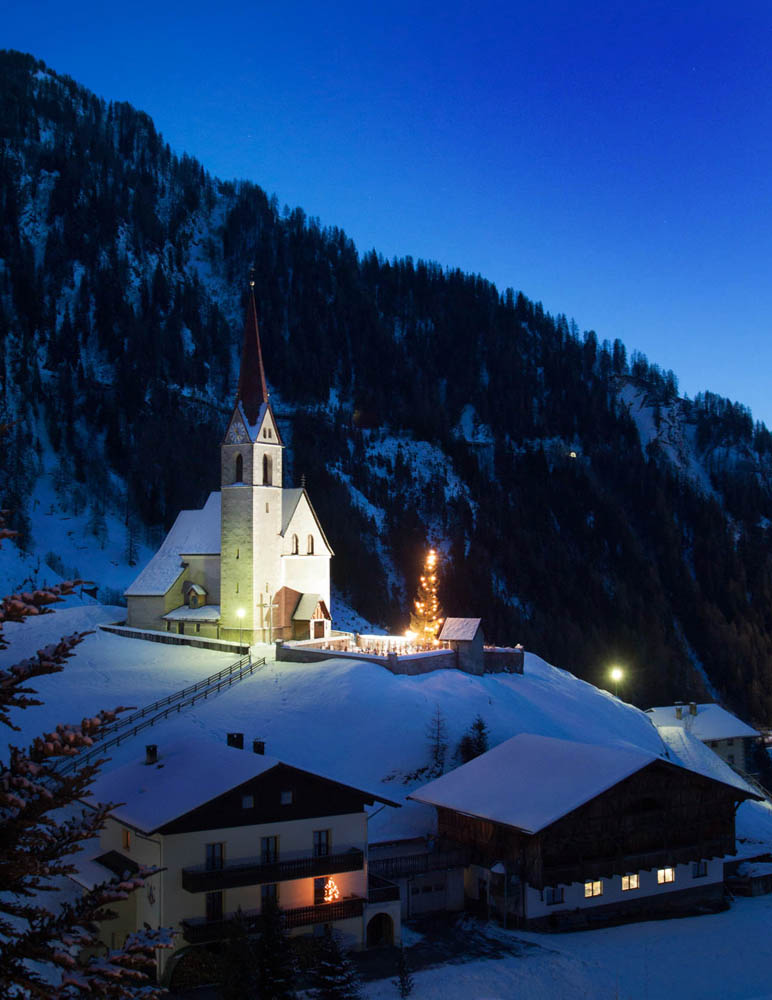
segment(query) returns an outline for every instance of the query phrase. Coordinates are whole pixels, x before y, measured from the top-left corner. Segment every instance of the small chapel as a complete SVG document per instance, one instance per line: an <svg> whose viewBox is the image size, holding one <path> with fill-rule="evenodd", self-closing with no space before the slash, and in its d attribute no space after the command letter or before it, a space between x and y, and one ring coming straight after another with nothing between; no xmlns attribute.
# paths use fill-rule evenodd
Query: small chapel
<svg viewBox="0 0 772 1000"><path fill-rule="evenodd" d="M333 553L305 489L283 487L283 441L270 403L263 364L254 291L254 280L250 280L238 387L234 409L221 446L221 490L210 494L202 510L182 510L158 551L126 591L127 623L130 627L249 643L272 642L278 639L324 638L330 634L330 560Z"/></svg>

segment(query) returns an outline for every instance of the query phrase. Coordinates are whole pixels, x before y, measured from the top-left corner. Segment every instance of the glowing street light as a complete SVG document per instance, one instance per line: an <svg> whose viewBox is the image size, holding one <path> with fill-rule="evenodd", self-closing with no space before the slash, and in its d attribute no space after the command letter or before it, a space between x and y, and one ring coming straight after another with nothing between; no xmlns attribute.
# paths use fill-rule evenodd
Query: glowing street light
<svg viewBox="0 0 772 1000"><path fill-rule="evenodd" d="M244 608L239 608L236 612L237 618L239 619L240 637L240 646L243 642L243 620L245 613Z"/></svg>
<svg viewBox="0 0 772 1000"><path fill-rule="evenodd" d="M618 697L618 690L620 681L623 679L624 675L622 668L618 666L611 667L610 675L611 679L614 683L615 687L615 696Z"/></svg>

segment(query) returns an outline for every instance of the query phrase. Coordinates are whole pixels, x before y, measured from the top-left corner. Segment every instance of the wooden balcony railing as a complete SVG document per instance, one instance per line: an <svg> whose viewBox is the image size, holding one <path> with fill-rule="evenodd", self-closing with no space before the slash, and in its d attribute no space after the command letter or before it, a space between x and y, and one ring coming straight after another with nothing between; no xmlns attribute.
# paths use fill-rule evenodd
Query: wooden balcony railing
<svg viewBox="0 0 772 1000"><path fill-rule="evenodd" d="M360 897L350 897L336 902L282 910L282 922L286 929L329 923L363 916L365 900ZM240 918L247 933L258 933L262 928L262 917L259 911L249 910L225 915L220 920L210 921L204 917L186 919L181 922L184 940L192 945L219 940L227 936L235 920Z"/></svg>
<svg viewBox="0 0 772 1000"><path fill-rule="evenodd" d="M256 858L238 860L217 869L208 869L203 865L182 869L182 885L185 890L195 893L309 878L362 870L364 863L364 852L356 848L345 852L319 857L308 855L287 860L264 863Z"/></svg>

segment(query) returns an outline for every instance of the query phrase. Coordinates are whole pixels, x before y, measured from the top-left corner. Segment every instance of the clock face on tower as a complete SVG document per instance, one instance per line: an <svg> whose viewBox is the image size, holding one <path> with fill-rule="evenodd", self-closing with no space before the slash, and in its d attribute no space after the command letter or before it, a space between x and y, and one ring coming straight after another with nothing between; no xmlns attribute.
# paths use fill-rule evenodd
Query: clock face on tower
<svg viewBox="0 0 772 1000"><path fill-rule="evenodd" d="M225 444L240 444L247 443L249 439L246 429L240 417L237 415L233 418L225 439Z"/></svg>

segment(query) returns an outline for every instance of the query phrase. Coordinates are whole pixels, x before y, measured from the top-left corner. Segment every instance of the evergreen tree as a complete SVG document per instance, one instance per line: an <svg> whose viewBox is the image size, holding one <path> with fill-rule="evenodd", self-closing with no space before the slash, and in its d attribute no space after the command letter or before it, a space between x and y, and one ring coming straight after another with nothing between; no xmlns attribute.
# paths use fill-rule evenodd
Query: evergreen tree
<svg viewBox="0 0 772 1000"><path fill-rule="evenodd" d="M99 884L74 901L58 908L38 901L39 893L56 889L55 881L76 871L69 857L82 849L83 842L98 836L111 806L98 805L68 819L62 813L85 798L100 764L86 765L64 777L56 770L56 761L92 744L102 726L115 720L116 712L102 711L74 726L58 725L56 730L36 739L28 750L10 746L7 760L0 763L0 960L0 994L4 997L19 996L66 1000L97 996L106 1000L129 1000L140 996L148 1000L163 993L151 984L155 969L155 948L172 946L169 932L145 930L129 935L122 948L106 950L100 939L100 923L115 916L109 905L127 898L153 871L141 868L136 875ZM85 634L74 634L0 673L0 723L16 730L10 711L41 704L28 684L33 678L60 671ZM20 622L51 610L49 606L70 592L78 581L4 598L0 604L0 649L8 648L1 631L5 622ZM11 536L0 516L0 538ZM94 956L85 962L78 961L84 949Z"/></svg>
<svg viewBox="0 0 772 1000"><path fill-rule="evenodd" d="M240 908L229 925L228 935L221 957L222 974L220 987L223 1000L255 1000L263 994L259 992L258 963L256 946L250 937L247 925Z"/></svg>
<svg viewBox="0 0 772 1000"><path fill-rule="evenodd" d="M392 982L397 989L402 1000L410 996L414 988L414 981L406 962L404 947L401 947L398 955L397 964L397 979Z"/></svg>
<svg viewBox="0 0 772 1000"><path fill-rule="evenodd" d="M269 897L264 900L262 910L262 930L257 945L257 959L259 975L259 984L258 995L261 1000L287 1000L295 996L294 986L296 975L296 966L292 950L283 928L281 912L276 899Z"/></svg>
<svg viewBox="0 0 772 1000"><path fill-rule="evenodd" d="M348 959L344 954L330 928L326 924L324 936L319 940L318 957L312 972L312 987L308 994L310 1000L358 1000L361 996L361 988L359 976Z"/></svg>
<svg viewBox="0 0 772 1000"><path fill-rule="evenodd" d="M481 715L478 714L473 722L471 727L472 745L474 752L474 756L478 756L484 753L489 749L488 728Z"/></svg>
<svg viewBox="0 0 772 1000"><path fill-rule="evenodd" d="M436 638L442 623L442 609L440 605L438 594L439 590L439 577L438 556L434 548L428 550L425 558L412 613L410 627L412 632L416 633L421 641L432 643Z"/></svg>

